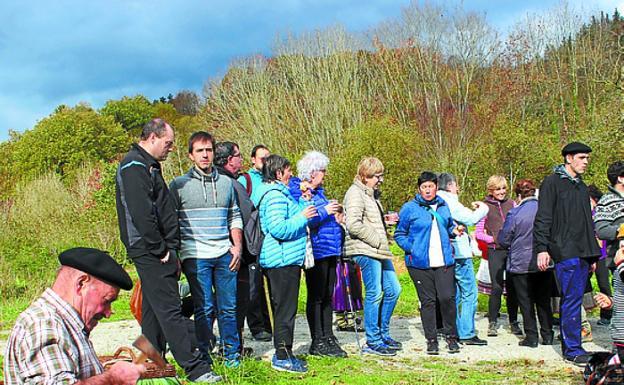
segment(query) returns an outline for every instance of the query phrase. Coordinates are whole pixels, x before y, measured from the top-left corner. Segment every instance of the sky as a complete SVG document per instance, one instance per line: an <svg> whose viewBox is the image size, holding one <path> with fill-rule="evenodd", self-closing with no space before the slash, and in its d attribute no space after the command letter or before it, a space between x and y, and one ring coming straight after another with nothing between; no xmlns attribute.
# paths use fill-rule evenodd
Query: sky
<svg viewBox="0 0 624 385"><path fill-rule="evenodd" d="M231 62L257 54L270 55L276 38L287 33L300 33L340 25L353 32L366 31L383 22L399 17L402 9L410 5L410 0L202 0L163 1L107 0L74 1L64 0L1 0L0 8L0 141L7 140L9 130L22 132L50 114L61 104L73 106L83 101L98 109L108 100L141 94L152 100L183 90L192 90L201 95L204 82L224 76ZM484 13L488 21L503 33L515 22L532 13L538 13L558 5L561 1L543 0L465 0L462 4L465 9ZM623 10L624 0L583 1L583 7L593 11L602 10L612 13L615 8ZM572 7L582 2L576 0L568 2Z"/></svg>

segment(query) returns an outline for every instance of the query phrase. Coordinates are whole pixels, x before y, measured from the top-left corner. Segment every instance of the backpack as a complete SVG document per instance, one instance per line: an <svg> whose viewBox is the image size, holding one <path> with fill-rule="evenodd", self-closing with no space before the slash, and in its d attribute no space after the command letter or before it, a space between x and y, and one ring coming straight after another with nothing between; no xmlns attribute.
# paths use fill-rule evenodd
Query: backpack
<svg viewBox="0 0 624 385"><path fill-rule="evenodd" d="M250 175L247 173L243 173L242 175L246 181L246 187L245 185L246 191L248 196L251 196L252 190L252 181Z"/></svg>
<svg viewBox="0 0 624 385"><path fill-rule="evenodd" d="M245 223L243 231L247 249L247 251L253 256L259 257L262 247L263 241L265 236L261 228L259 212L260 205L265 196L270 190L263 194L258 203L254 208L249 217L247 223Z"/></svg>
<svg viewBox="0 0 624 385"><path fill-rule="evenodd" d="M586 385L603 385L624 384L624 366L617 364L608 364L613 354L609 352L597 352L592 355L584 370L583 377Z"/></svg>

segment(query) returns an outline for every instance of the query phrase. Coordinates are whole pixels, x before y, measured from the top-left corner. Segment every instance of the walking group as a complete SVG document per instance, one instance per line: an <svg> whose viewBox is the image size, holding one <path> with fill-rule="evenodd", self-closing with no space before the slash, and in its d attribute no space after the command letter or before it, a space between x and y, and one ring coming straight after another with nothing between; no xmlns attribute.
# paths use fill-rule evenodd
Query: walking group
<svg viewBox="0 0 624 385"><path fill-rule="evenodd" d="M581 178L588 164L591 148L575 141L562 148L563 163L538 186L527 178L514 183L515 200L510 197L504 176L489 177L486 198L467 207L459 201L460 184L454 174L425 171L418 176L416 197L403 205L399 213L386 212L379 201L385 168L379 159L367 156L358 163L354 179L341 202L327 198L323 185L329 162L327 155L309 150L296 164L297 177L292 175L292 162L259 144L252 149L250 171L242 173L242 155L236 142L217 142L209 132L195 132L188 140L188 155L193 164L187 173L166 184L160 166L174 148L175 132L162 118L147 122L140 137L119 165L116 178L117 213L122 241L139 274L142 296L141 331L163 356L169 350L190 381L213 383L223 380L213 369L213 358L221 356L226 367L239 368L242 358L254 352L243 344L246 322L254 339L273 343L272 369L305 374L308 364L292 352L302 270L307 286L306 316L310 334L309 355L347 357L333 331L336 317L341 330L364 331L366 340L359 348L364 355L393 356L402 350L402 343L393 338L389 323L402 290L393 264L392 241L403 251L405 265L417 292L427 354L439 354L439 337L443 338L449 353L459 353L462 345L488 345L475 330L478 286L488 289L488 338L497 337L502 298L505 294L511 332L523 336L518 345L530 348L554 343L552 298L557 298L563 358L576 363L587 362L589 355L582 347L582 307L592 271L600 275L602 293L595 297L606 323L610 322L616 351L624 355L624 284L618 273L613 278L615 293L612 298L609 272L623 269L624 207L624 161L614 162L607 171L610 191L590 203L590 191ZM110 306L120 290L133 288L129 276L106 252L79 247L60 254L61 268L53 285L18 318L7 345L4 364L6 384L45 383L134 384L145 367L120 361L104 372L87 337L100 319L111 316ZM189 284L193 321L182 311L179 281L182 272ZM482 253L480 271L485 267L484 279L477 279L472 257ZM356 322L356 310L363 310L363 326ZM216 320L218 337L213 332Z"/></svg>

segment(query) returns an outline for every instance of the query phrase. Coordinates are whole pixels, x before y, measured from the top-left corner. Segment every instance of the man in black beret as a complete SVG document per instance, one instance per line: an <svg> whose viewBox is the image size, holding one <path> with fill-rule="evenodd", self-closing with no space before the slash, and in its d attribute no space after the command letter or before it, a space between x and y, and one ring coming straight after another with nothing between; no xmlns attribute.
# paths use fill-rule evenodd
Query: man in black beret
<svg viewBox="0 0 624 385"><path fill-rule="evenodd" d="M127 290L132 289L132 281L120 265L107 253L97 249L85 248L76 248L67 250L59 255L61 265L53 286L49 288L19 316L13 328L5 351L4 372L6 385L37 384L113 384L134 385L145 370L144 365L137 365L127 362L117 362L105 372L98 359L91 343L88 338L90 333L102 318L108 318L112 314L111 305L117 298L120 288Z"/></svg>
<svg viewBox="0 0 624 385"><path fill-rule="evenodd" d="M553 263L561 297L560 310L560 323L562 350L565 359L574 363L583 364L588 361L589 355L583 348L581 342L581 308L584 291L591 266L600 256L600 249L595 239L588 189L580 176L585 172L589 162L590 147L582 143L572 142L563 147L562 152L564 163L555 167L554 173L545 178L539 190L538 210L534 222L534 251L537 255L538 268L543 271L551 267ZM545 342L552 343L552 337L543 336Z"/></svg>

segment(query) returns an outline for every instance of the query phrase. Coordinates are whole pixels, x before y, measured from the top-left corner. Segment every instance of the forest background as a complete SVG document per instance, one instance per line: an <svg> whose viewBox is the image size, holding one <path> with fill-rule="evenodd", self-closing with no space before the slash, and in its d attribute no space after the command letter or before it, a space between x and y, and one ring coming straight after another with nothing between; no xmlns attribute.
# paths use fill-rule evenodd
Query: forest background
<svg viewBox="0 0 624 385"><path fill-rule="evenodd" d="M82 103L74 107L62 105L24 133L11 132L9 140L0 144L0 329L7 328L2 309L24 308L53 278L59 252L73 246L90 246L108 250L121 262L128 263L118 233L114 198L115 167L148 119L161 116L176 128L176 148L164 165L166 181L185 172L191 166L186 155L186 142L192 131L209 130L219 140L237 141L247 158L252 145L261 143L295 163L304 151L314 149L327 153L331 160L326 188L330 197L340 199L353 180L358 161L367 154L380 157L387 169L382 198L386 209L396 210L416 193L416 177L423 169L457 174L464 204L484 197L486 179L493 174L505 175L511 183L521 177L541 181L561 159L561 145L576 139L593 147L590 169L583 179L606 190L606 166L624 155L624 21L617 11L589 16L563 5L544 13L525 17L503 36L488 23L484 15L441 6L414 4L402 10L402 16L363 33L351 33L339 26L303 34L279 36L270 57L254 56L233 63L224 77L207 81L201 97L187 90L152 101L139 94L109 101L99 110Z"/></svg>

